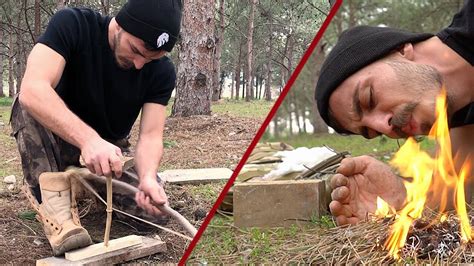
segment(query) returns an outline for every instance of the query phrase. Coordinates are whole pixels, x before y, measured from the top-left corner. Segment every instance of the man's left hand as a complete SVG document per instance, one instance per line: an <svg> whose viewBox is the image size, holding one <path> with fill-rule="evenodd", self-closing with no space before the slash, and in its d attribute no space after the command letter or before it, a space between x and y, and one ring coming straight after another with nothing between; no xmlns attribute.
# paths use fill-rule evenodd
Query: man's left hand
<svg viewBox="0 0 474 266"><path fill-rule="evenodd" d="M155 205L162 205L167 204L167 197L163 188L157 181L156 178L150 177L145 177L140 180L139 188L140 191L134 196L138 206L145 210L148 214L157 216L159 215L163 215L163 213L151 203L153 201Z"/></svg>

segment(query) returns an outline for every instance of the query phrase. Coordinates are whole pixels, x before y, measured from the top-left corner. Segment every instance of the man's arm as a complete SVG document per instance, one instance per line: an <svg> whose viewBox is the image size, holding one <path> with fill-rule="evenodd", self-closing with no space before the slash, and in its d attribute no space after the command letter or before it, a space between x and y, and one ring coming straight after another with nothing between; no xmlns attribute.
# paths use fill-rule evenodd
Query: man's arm
<svg viewBox="0 0 474 266"><path fill-rule="evenodd" d="M40 123L66 141L72 144L80 149L83 158L89 170L99 175L110 175L112 169L119 177L121 174L121 164L120 160L121 152L119 148L107 142L100 137L97 132L86 124L78 117L70 111L54 89L57 85L62 75L66 62L60 54L43 44L36 44L30 54L28 58L26 70L21 85L21 92L19 96L19 101L26 111Z"/></svg>
<svg viewBox="0 0 474 266"><path fill-rule="evenodd" d="M157 174L158 168L163 152L163 134L166 116L166 107L162 105L154 103L146 103L142 109L139 138L136 149L135 160L136 168L140 181L139 189L142 190L136 194L136 198L137 204L151 214L160 214L159 210L150 204L150 199L159 204L164 204L168 201L166 195L163 189L157 182Z"/></svg>

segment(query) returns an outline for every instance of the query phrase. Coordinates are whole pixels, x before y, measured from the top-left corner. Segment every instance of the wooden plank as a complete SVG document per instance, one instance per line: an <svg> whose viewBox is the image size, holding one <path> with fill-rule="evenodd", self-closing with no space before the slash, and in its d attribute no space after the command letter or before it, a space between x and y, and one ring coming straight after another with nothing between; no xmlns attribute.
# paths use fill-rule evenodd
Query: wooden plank
<svg viewBox="0 0 474 266"><path fill-rule="evenodd" d="M109 245L107 247L102 243L91 245L87 247L65 253L65 258L71 261L76 261L89 258L98 255L133 246L138 245L142 243L142 237L135 235L130 235L125 237L120 238L109 241Z"/></svg>
<svg viewBox="0 0 474 266"><path fill-rule="evenodd" d="M205 168L201 169L185 169L167 170L159 174L160 177L163 181L176 184L203 184L215 182L220 181L224 181L229 179L233 172L227 168Z"/></svg>
<svg viewBox="0 0 474 266"><path fill-rule="evenodd" d="M234 209L234 224L238 227L276 227L308 222L311 218L320 216L327 207L325 197L325 182L321 180L287 180L283 181L266 181L239 183L234 185L233 199Z"/></svg>
<svg viewBox="0 0 474 266"><path fill-rule="evenodd" d="M63 257L49 257L41 260L37 260L36 265L47 266L53 266L53 265L63 266L90 265L107 265L121 263L132 260L144 257L149 256L156 253L162 253L167 251L166 244L165 242L161 241L161 239L157 239L146 237L142 237L142 244L136 246L128 247L99 255L94 257L77 261L72 261L68 260Z"/></svg>

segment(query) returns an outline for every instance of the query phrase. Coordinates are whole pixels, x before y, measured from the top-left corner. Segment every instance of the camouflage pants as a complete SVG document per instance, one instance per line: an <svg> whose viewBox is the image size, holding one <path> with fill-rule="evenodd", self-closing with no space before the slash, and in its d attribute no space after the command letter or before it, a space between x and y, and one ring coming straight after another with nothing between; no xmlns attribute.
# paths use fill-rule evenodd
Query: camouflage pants
<svg viewBox="0 0 474 266"><path fill-rule="evenodd" d="M23 111L17 96L13 103L10 121L14 137L15 137L21 158L22 168L25 179L37 200L41 204L41 194L38 180L41 173L46 172L56 172L63 171L69 166L79 166L80 150L76 147L63 140L41 125L24 110ZM138 208L134 199L134 195L122 193L118 190L114 189L113 200L114 206L133 215L157 222L162 222L161 218L157 220L156 218L148 216L142 209ZM120 180L137 187L139 183L135 169L131 168L123 172ZM89 182L99 193L105 200L106 192L106 188L105 184L98 182ZM121 148L123 152L127 151L130 145L128 140L110 141L110 142Z"/></svg>

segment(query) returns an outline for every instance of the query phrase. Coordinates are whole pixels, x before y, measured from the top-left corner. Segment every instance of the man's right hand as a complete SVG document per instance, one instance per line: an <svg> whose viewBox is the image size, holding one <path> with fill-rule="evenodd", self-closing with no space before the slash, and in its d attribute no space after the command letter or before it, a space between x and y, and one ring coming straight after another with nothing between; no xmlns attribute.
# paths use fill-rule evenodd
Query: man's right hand
<svg viewBox="0 0 474 266"><path fill-rule="evenodd" d="M93 173L97 175L101 175L109 177L112 175L112 171L119 178L122 174L122 164L121 160L122 154L120 148L110 143L99 137L88 141L85 145L81 147L81 155L88 169Z"/></svg>
<svg viewBox="0 0 474 266"><path fill-rule="evenodd" d="M394 174L389 166L369 156L361 156L359 157L347 158L342 161L340 166L337 171L338 173L331 178L330 185L333 190L331 194L332 200L329 206L331 212L335 218L338 225L351 224L355 224L364 219L367 213L374 213L376 209L376 199L378 195L381 198L398 210L402 207L406 196L406 191L401 178Z"/></svg>

